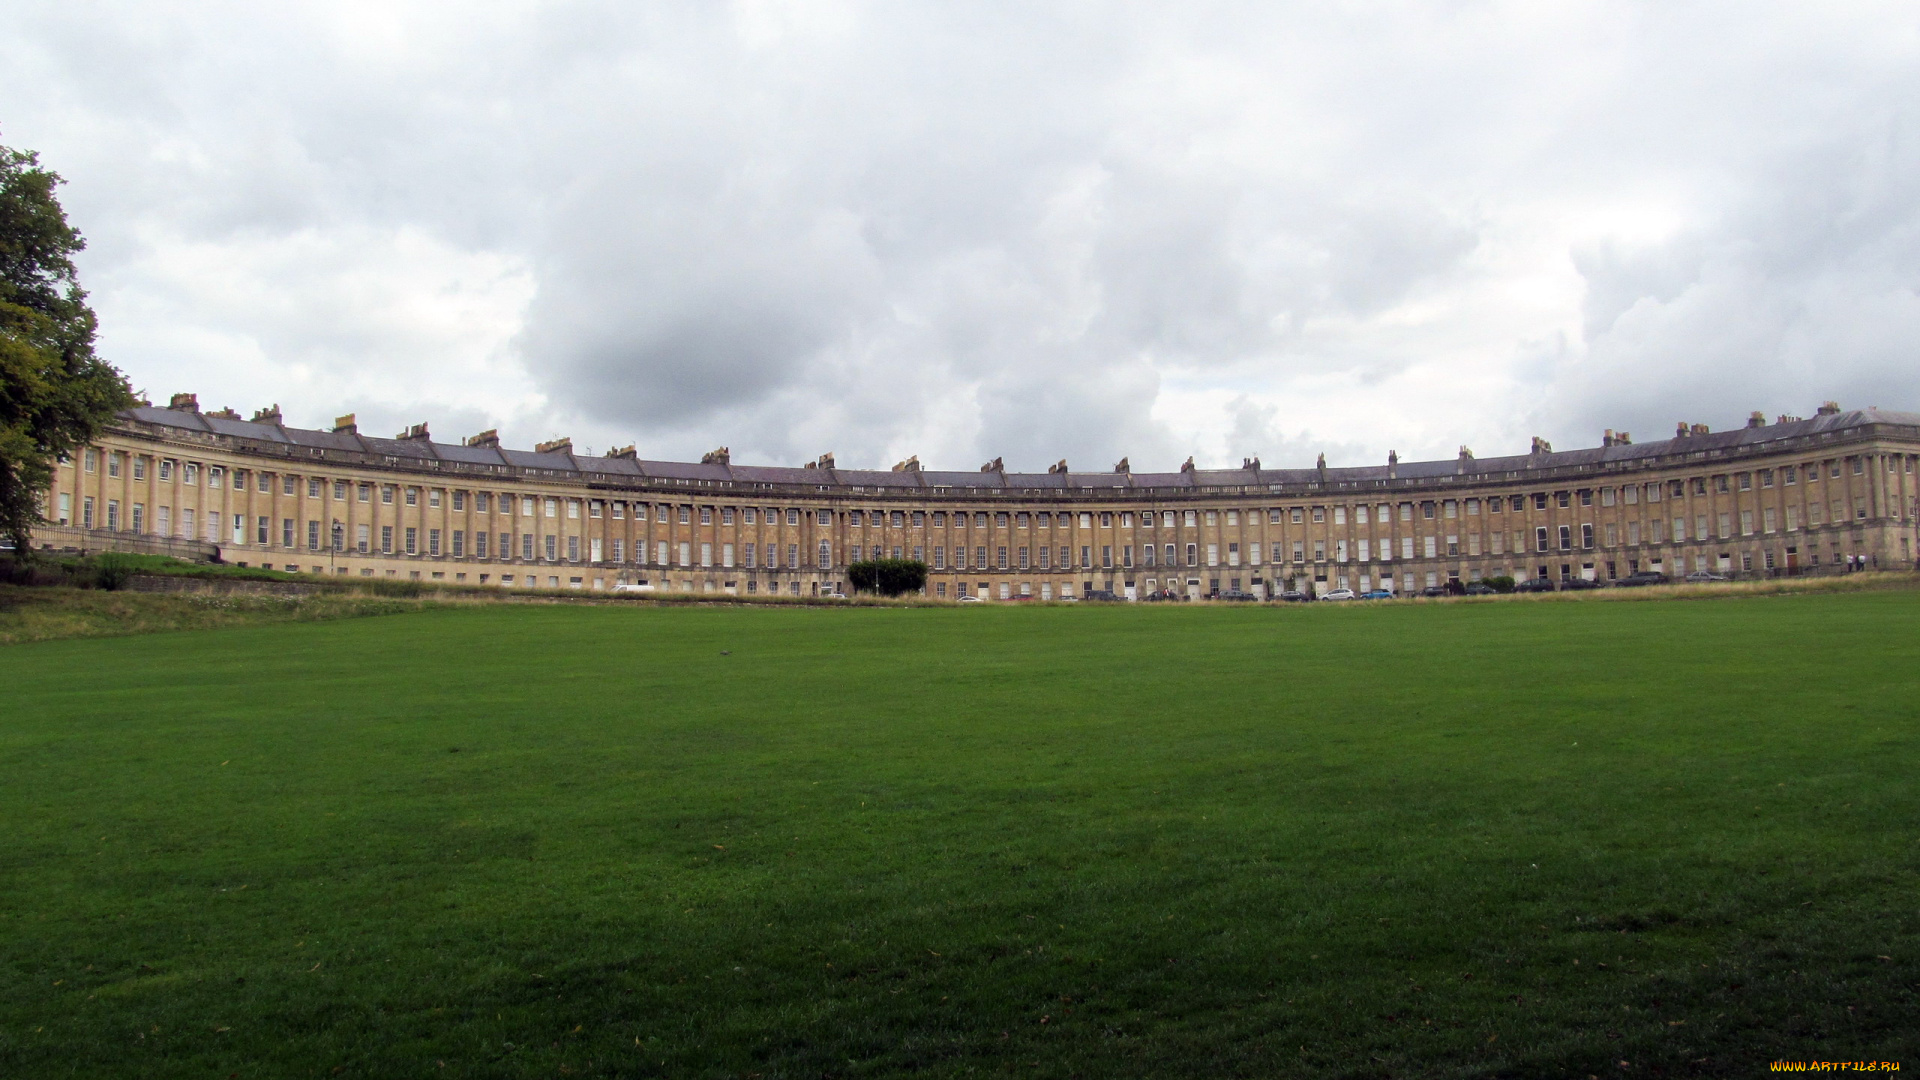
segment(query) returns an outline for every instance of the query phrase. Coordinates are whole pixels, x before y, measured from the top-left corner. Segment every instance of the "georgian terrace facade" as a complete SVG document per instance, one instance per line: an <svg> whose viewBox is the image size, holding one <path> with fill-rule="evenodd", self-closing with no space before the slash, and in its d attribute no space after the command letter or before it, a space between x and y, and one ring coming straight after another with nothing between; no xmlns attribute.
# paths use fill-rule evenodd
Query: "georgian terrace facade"
<svg viewBox="0 0 1920 1080"><path fill-rule="evenodd" d="M213 544L226 562L329 575L400 578L516 588L647 589L744 594L815 595L843 588L847 562L878 556L917 558L928 564L930 596L1057 599L1105 589L1130 597L1165 589L1200 598L1232 589L1270 596L1285 588L1410 590L1485 576L1616 579L1638 570L1756 575L1817 571L1861 555L1880 568L1915 567L1920 415L1824 405L1816 414L1720 432L1684 423L1671 439L1643 444L1608 431L1601 447L1558 453L1538 438L1528 455L1385 464L1349 468L1268 469L1252 458L1239 469L1135 473L1124 460L1111 472L1008 473L997 460L975 472L927 471L913 458L886 471L837 468L830 454L801 469L734 465L723 448L696 464L639 460L631 446L604 456L576 454L566 439L523 452L502 447L493 431L453 444L432 441L424 423L391 440L361 434L349 415L328 432L285 427L276 406L245 421L229 409L202 413L193 395L176 395L168 408L142 406L121 413L97 445L58 465L37 544L115 548L158 537Z"/></svg>

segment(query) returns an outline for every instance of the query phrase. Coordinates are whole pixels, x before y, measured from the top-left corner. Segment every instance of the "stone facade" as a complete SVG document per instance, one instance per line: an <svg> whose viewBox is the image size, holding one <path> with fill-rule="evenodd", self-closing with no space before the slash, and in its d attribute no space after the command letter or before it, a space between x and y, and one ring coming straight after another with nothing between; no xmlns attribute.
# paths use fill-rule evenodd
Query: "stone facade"
<svg viewBox="0 0 1920 1080"><path fill-rule="evenodd" d="M405 578L518 588L649 589L812 596L840 588L848 561L877 554L925 560L931 595L1056 598L1103 589L1130 596L1163 589L1197 597L1238 590L1267 596L1289 587L1415 590L1492 575L1614 578L1647 568L1677 575L1702 568L1738 577L1824 571L1855 555L1880 568L1915 567L1920 415L1824 406L1815 414L1721 432L1683 423L1672 439L1642 444L1608 431L1600 447L1558 453L1538 438L1527 455L1476 459L1464 446L1456 460L1342 468L1270 469L1250 458L1240 469L1137 473L1124 460L1111 472L1009 473L997 459L975 472L926 471L915 458L884 471L837 468L830 454L800 469L733 465L725 448L696 463L641 461L630 447L602 456L579 455L565 439L516 452L488 432L455 444L434 441L423 423L390 440L361 434L349 415L328 432L284 427L277 407L245 420L228 410L202 413L191 395L177 395L169 408L139 407L122 414L98 444L57 468L41 544L81 536L101 548L165 539L216 544L225 561L331 575Z"/></svg>

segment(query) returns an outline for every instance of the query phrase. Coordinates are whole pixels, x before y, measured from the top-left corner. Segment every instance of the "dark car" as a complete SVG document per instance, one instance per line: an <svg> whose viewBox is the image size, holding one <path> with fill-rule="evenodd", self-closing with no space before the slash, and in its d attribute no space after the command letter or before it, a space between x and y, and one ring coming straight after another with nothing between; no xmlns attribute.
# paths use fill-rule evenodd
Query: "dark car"
<svg viewBox="0 0 1920 1080"><path fill-rule="evenodd" d="M1420 594L1425 597L1443 597L1449 595L1449 590L1447 586L1443 585L1426 586Z"/></svg>
<svg viewBox="0 0 1920 1080"><path fill-rule="evenodd" d="M1541 577L1518 582L1514 587L1515 593L1553 592L1557 588L1549 578Z"/></svg>
<svg viewBox="0 0 1920 1080"><path fill-rule="evenodd" d="M1178 596L1165 590L1156 590L1147 593L1141 597L1141 602L1169 602L1179 600Z"/></svg>
<svg viewBox="0 0 1920 1080"><path fill-rule="evenodd" d="M1299 602L1305 602L1310 599L1304 592L1297 590L1287 590L1282 592L1278 595L1278 599L1284 602L1296 603Z"/></svg>
<svg viewBox="0 0 1920 1080"><path fill-rule="evenodd" d="M1600 589L1605 587L1605 583L1598 580L1577 577L1567 579L1560 584L1561 591L1576 591Z"/></svg>
<svg viewBox="0 0 1920 1080"><path fill-rule="evenodd" d="M1639 571L1619 580L1615 583L1615 587L1641 587L1666 584L1671 580L1666 574L1656 571Z"/></svg>
<svg viewBox="0 0 1920 1080"><path fill-rule="evenodd" d="M1091 602L1120 602L1122 598L1110 590L1096 590L1085 593L1084 600Z"/></svg>
<svg viewBox="0 0 1920 1080"><path fill-rule="evenodd" d="M1235 590L1229 590L1218 594L1217 599L1224 601L1251 602L1261 599L1253 593Z"/></svg>
<svg viewBox="0 0 1920 1080"><path fill-rule="evenodd" d="M1481 583L1476 583L1465 586L1465 595L1493 595L1497 594L1497 590L1491 586Z"/></svg>

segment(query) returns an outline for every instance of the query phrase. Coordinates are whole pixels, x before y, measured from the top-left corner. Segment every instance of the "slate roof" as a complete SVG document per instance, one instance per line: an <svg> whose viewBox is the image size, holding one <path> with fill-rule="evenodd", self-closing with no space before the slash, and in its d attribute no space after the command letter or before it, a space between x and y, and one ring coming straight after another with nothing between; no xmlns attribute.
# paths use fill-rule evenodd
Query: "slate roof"
<svg viewBox="0 0 1920 1080"><path fill-rule="evenodd" d="M1026 473L991 471L910 471L802 468L656 461L574 454L565 450L539 452L436 442L427 438L387 439L359 434L294 428L207 415L192 410L139 406L120 413L123 420L207 436L323 452L353 453L404 463L537 470L548 473L709 486L752 484L852 488L868 491L1055 491L1094 494L1111 490L1247 488L1297 488L1322 482L1340 484L1384 482L1390 479L1388 465L1327 468L1192 469L1175 472ZM1391 475L1403 481L1497 477L1532 470L1613 466L1670 455L1733 451L1774 442L1833 434L1876 424L1920 428L1920 414L1871 408L1839 411L1806 419L1654 441L1535 454L1398 463Z"/></svg>

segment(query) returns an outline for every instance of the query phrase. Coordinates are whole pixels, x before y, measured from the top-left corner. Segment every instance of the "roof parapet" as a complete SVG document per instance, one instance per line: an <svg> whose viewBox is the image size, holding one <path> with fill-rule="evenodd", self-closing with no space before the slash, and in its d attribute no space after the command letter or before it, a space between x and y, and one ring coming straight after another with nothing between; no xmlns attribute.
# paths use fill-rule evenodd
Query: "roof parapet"
<svg viewBox="0 0 1920 1080"><path fill-rule="evenodd" d="M571 455L573 451L573 447L570 437L564 436L553 440L537 443L535 447L535 453L563 453Z"/></svg>
<svg viewBox="0 0 1920 1080"><path fill-rule="evenodd" d="M499 449L501 444L497 429L488 429L463 440L463 446Z"/></svg>
<svg viewBox="0 0 1920 1080"><path fill-rule="evenodd" d="M350 413L335 418L331 431L335 434L357 435L356 414Z"/></svg>

